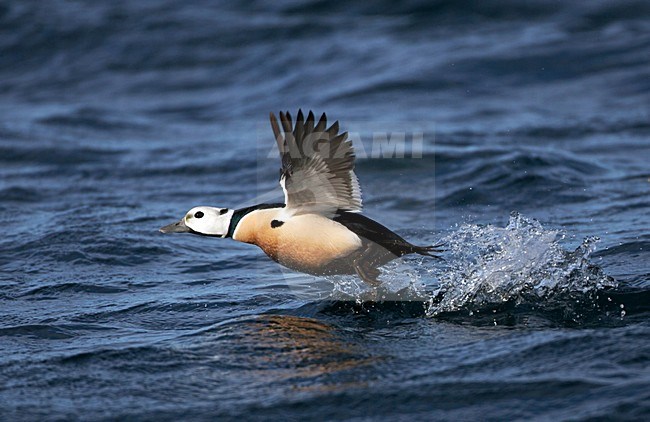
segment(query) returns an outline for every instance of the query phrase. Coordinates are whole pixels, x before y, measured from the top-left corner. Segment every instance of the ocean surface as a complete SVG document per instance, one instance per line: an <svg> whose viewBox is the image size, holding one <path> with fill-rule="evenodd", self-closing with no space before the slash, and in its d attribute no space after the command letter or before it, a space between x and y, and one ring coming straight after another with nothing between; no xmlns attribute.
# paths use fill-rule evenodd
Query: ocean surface
<svg viewBox="0 0 650 422"><path fill-rule="evenodd" d="M650 420L650 3L643 1L548 2L382 1L361 3L313 1L242 2L2 0L0 10L0 420L603 420ZM279 163L268 119L269 111L323 111L349 133L360 154L356 169L364 193L364 213L418 244L445 243L444 261L412 256L386 266L378 301L369 302L369 290L353 277L319 278L283 269L255 247L225 239L159 234L158 228L181 218L193 205L240 207L283 199L277 182Z"/></svg>

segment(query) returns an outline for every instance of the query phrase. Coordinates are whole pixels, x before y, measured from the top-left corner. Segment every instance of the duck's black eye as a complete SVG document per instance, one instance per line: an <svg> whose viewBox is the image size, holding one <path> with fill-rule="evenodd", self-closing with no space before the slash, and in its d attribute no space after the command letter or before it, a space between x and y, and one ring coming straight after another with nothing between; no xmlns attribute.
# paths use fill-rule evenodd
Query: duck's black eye
<svg viewBox="0 0 650 422"><path fill-rule="evenodd" d="M220 210L220 215L222 215L228 212L229 211L228 208L225 208Z"/></svg>
<svg viewBox="0 0 650 422"><path fill-rule="evenodd" d="M194 215L195 218L202 218L204 215L205 214L201 211L197 211Z"/></svg>

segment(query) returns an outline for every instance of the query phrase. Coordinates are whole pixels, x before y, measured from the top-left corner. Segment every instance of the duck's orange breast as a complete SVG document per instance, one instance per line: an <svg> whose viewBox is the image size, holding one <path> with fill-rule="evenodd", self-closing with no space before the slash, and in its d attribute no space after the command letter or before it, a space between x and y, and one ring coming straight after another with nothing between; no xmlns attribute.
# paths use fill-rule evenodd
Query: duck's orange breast
<svg viewBox="0 0 650 422"><path fill-rule="evenodd" d="M285 266L300 271L315 274L323 273L326 266L335 260L346 257L361 247L361 239L354 233L342 225L323 216L316 214L304 214L290 217L282 221L281 209L255 210L242 218L232 236L236 240L257 245L271 258Z"/></svg>

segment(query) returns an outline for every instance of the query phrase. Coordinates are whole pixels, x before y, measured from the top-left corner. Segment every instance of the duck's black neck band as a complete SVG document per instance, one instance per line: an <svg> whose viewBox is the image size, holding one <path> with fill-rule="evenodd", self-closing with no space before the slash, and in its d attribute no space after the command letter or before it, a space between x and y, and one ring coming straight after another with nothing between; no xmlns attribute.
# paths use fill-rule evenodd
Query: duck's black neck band
<svg viewBox="0 0 650 422"><path fill-rule="evenodd" d="M259 204L244 208L235 210L231 218L229 226L228 231L225 237L230 238L232 237L238 224L243 217L253 211L261 209L278 208L282 208L286 205L282 203L275 203L273 204Z"/></svg>

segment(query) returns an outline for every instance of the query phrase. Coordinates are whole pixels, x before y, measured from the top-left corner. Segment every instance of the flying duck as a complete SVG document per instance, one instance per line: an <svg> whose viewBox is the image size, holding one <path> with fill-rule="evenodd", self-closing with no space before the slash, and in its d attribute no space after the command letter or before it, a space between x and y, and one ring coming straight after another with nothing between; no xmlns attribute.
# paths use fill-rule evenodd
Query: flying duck
<svg viewBox="0 0 650 422"><path fill-rule="evenodd" d="M189 233L213 237L228 238L258 246L273 260L288 268L313 275L356 274L365 282L373 286L379 286L380 266L394 259L412 253L437 258L440 245L416 246L384 226L361 214L362 204L360 185L354 171L355 153L347 132L339 133L338 120L328 128L325 112L317 122L311 110L306 119L299 109L294 126L290 113L279 112L280 122L272 112L269 120L281 155L280 184L284 193L285 203L261 204L235 210L205 206L194 207L179 221L160 228L161 233Z"/></svg>

